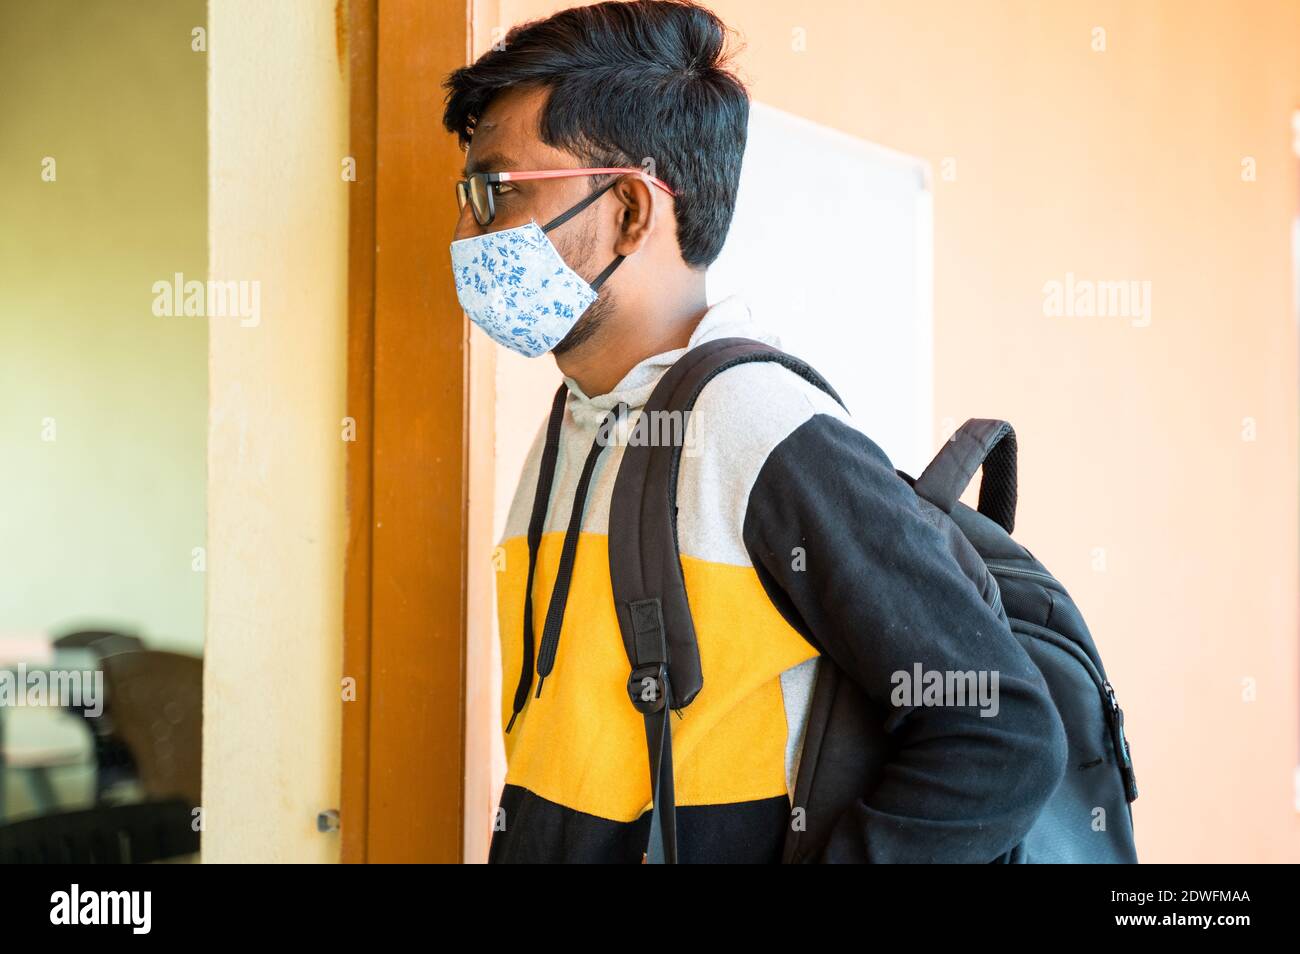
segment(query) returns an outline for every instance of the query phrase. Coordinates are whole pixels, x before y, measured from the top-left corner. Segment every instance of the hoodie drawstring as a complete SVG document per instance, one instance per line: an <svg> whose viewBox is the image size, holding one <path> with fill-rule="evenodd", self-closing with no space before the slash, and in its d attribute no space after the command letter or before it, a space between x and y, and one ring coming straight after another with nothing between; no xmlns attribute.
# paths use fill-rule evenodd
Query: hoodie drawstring
<svg viewBox="0 0 1300 954"><path fill-rule="evenodd" d="M609 424L626 412L626 404L620 403L601 421L583 467L576 489L543 631L541 647L537 662L538 685L535 697L539 697L545 679L553 669L572 577L578 543L591 477L600 454L609 440ZM505 731L509 733L517 717L526 704L533 676L533 651L534 639L532 590L535 578L537 555L547 514L558 453L560 432L568 394L567 385L560 385L553 402L528 534L529 558L523 619L523 661L510 719Z"/></svg>

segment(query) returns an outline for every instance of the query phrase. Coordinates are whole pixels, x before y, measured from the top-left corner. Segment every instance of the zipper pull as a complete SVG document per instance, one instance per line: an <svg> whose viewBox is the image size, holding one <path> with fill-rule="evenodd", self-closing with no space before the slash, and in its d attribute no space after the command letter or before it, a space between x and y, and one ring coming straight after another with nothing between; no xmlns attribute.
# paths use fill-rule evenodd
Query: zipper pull
<svg viewBox="0 0 1300 954"><path fill-rule="evenodd" d="M1102 684L1111 706L1114 729L1119 745L1119 753L1122 759L1122 772L1127 790L1126 795L1129 802L1134 801L1138 796L1137 784L1132 762L1130 746L1124 728L1124 715L1118 704L1116 694L1108 680Z"/></svg>

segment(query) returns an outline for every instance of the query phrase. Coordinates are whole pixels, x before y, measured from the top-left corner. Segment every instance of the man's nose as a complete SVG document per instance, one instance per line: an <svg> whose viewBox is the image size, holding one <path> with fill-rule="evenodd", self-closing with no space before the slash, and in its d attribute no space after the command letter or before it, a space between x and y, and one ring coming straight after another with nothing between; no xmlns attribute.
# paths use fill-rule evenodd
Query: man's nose
<svg viewBox="0 0 1300 954"><path fill-rule="evenodd" d="M477 222L473 214L472 206L467 202L460 212L453 238L453 240L459 240L483 234L484 230Z"/></svg>

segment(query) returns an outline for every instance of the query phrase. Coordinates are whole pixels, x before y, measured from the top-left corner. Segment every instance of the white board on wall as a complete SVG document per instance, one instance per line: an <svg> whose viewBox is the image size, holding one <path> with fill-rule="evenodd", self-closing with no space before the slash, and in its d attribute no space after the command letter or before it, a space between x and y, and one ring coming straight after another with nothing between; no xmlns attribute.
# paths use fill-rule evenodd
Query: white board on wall
<svg viewBox="0 0 1300 954"><path fill-rule="evenodd" d="M721 255L708 272L707 287L710 303L737 292L746 298L758 320L780 337L783 349L809 362L833 385L862 428L888 454L894 465L916 476L933 455L932 208L928 163L762 104L754 102L734 221Z"/></svg>

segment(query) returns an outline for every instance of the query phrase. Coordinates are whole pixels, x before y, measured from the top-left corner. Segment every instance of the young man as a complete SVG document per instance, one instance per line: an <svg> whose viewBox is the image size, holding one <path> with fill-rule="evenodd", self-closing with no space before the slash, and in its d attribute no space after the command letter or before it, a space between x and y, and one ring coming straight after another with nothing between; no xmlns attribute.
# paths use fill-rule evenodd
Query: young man
<svg viewBox="0 0 1300 954"><path fill-rule="evenodd" d="M666 369L689 348L717 337L744 336L776 343L754 324L741 298L706 304L704 271L721 250L732 216L746 135L749 98L724 61L725 26L709 11L689 3L639 0L571 9L512 30L503 45L449 77L445 124L468 149L452 258L460 299L471 319L500 343L533 357L552 352L568 386L556 468L535 567L530 567L528 534L547 427L537 433L509 514L498 581L508 773L491 848L491 861L642 861L651 807L644 722L626 695L629 667L614 610L608 566L609 502L623 447L599 439L602 422L621 402L635 414ZM993 860L1021 840L1062 774L1064 730L1037 671L948 550L884 454L829 396L779 364L757 363L728 368L705 389L694 411L697 443L680 463L677 523L684 575L705 675L704 689L672 726L680 861L780 861L810 698L821 655L829 656L863 687L900 747L879 785L839 821L824 859L875 861ZM896 674L918 666L937 671L983 670L999 674L998 714L990 719L976 708L893 704Z"/></svg>

